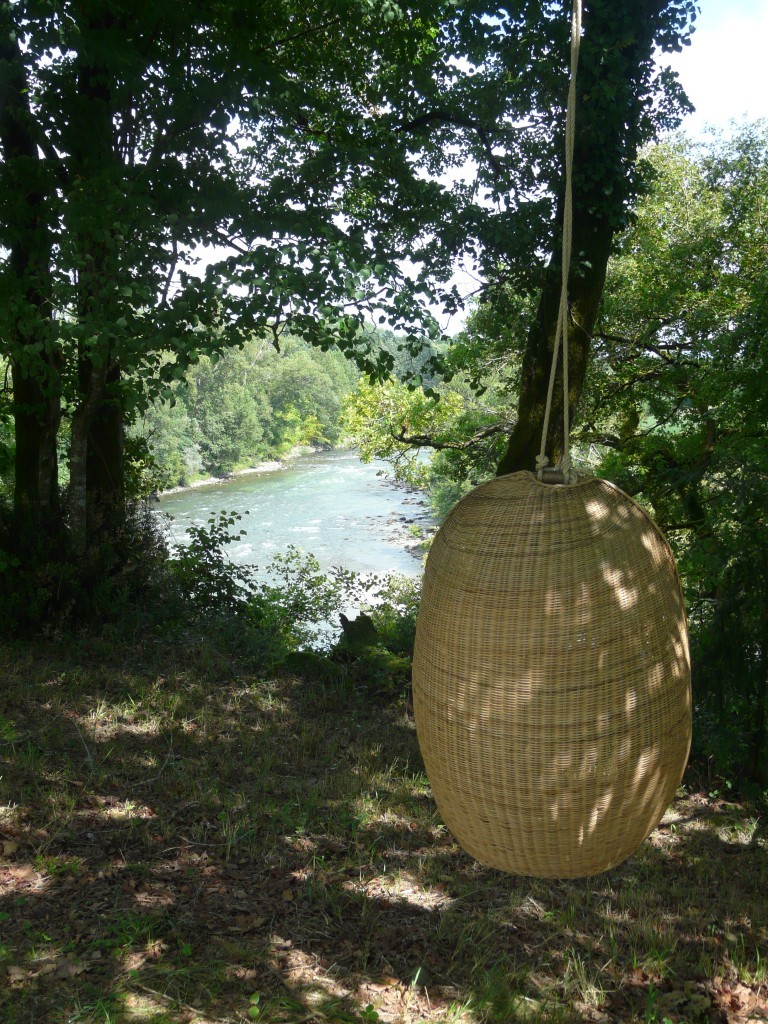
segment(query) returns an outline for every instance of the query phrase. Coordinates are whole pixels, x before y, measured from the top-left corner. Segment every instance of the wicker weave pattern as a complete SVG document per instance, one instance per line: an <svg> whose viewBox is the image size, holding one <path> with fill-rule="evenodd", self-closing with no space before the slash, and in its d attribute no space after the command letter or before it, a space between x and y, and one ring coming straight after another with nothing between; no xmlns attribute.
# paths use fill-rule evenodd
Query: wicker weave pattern
<svg viewBox="0 0 768 1024"><path fill-rule="evenodd" d="M481 862L513 873L546 877L579 877L604 871L629 857L657 824L678 787L688 756L691 732L690 672L686 621L677 570L667 542L642 508L616 487L597 478L569 486L543 484L528 472L493 479L466 496L450 515L434 540L428 560L418 622L413 677L416 726L427 771L442 818L465 849Z"/></svg>

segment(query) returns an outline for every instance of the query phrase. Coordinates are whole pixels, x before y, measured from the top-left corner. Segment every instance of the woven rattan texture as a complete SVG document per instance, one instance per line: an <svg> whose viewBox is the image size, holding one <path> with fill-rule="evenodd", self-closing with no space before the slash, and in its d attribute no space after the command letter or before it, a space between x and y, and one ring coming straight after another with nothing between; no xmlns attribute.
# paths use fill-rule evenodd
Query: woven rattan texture
<svg viewBox="0 0 768 1024"><path fill-rule="evenodd" d="M545 484L524 472L498 478L475 489L456 506L435 538L428 558L418 623L413 678L416 727L427 771L442 818L464 848L482 863L514 873L547 877L579 877L604 871L630 856L658 823L679 785L688 755L691 731L690 669L685 614L678 575L670 548L654 523L634 501L610 483L594 479L567 486Z"/></svg>

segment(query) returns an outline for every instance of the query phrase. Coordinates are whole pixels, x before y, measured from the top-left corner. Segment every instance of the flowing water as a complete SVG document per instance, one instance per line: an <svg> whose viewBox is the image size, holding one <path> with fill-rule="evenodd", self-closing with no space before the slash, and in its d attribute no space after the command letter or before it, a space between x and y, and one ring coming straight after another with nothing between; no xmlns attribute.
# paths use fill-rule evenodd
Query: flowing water
<svg viewBox="0 0 768 1024"><path fill-rule="evenodd" d="M413 522L428 527L432 522L421 496L393 485L386 475L386 463L363 464L354 452L320 452L301 456L280 470L237 476L229 480L165 495L159 500L159 511L171 517L170 529L174 543L186 543L188 526L205 524L210 517L221 511L247 513L233 532L243 528L247 534L228 547L227 555L236 563L263 566L290 544L316 555L324 571L339 566L362 573L396 572L416 577L421 571L421 551L411 552L404 546L414 540L407 528Z"/></svg>

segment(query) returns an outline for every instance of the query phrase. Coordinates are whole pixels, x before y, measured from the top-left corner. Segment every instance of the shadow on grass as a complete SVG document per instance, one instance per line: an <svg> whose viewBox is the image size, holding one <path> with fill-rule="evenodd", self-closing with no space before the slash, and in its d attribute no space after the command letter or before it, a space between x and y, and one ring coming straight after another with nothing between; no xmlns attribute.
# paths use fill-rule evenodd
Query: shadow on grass
<svg viewBox="0 0 768 1024"><path fill-rule="evenodd" d="M400 710L384 709L351 688L318 689L294 680L264 680L208 651L158 652L154 659L84 644L75 651L51 647L45 659L6 648L0 655L5 684L0 701L0 843L0 1018L9 1024L50 1022L240 1020L304 1022L407 1021L716 1021L760 1009L760 984L765 982L768 869L763 841L752 842L758 824L749 810L691 795L680 799L664 824L626 864L593 879L555 882L507 876L482 867L462 853L442 826L430 799L412 725Z"/></svg>

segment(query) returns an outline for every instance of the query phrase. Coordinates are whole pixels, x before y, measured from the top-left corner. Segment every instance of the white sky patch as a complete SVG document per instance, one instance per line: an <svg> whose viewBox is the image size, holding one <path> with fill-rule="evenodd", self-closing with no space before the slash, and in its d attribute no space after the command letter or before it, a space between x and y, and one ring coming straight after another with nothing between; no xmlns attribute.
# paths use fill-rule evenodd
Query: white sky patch
<svg viewBox="0 0 768 1024"><path fill-rule="evenodd" d="M666 56L664 61L677 71L696 112L685 119L682 128L691 136L701 135L708 126L726 131L730 121L752 121L768 116L768 4L763 0L700 0L701 9L691 43L682 53Z"/></svg>

